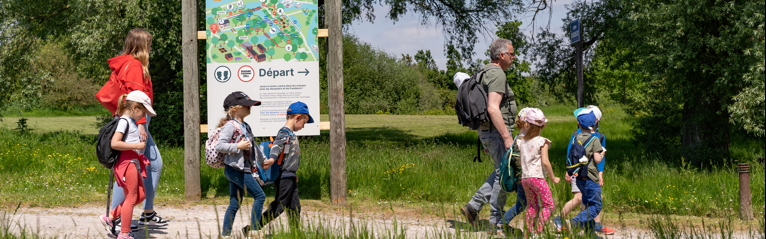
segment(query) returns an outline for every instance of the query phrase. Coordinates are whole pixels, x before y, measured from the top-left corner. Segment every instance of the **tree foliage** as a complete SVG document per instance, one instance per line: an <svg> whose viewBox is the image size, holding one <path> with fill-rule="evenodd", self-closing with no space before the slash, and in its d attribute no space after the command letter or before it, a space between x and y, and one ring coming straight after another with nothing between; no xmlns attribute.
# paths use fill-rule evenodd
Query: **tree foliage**
<svg viewBox="0 0 766 239"><path fill-rule="evenodd" d="M578 1L571 5L565 23L577 17L581 19L585 54L585 85L591 101L595 100L596 91L626 105L629 112L639 117L634 132L637 140L652 148L679 149L683 156L699 165L706 164L713 158L727 157L732 128L730 123L741 124L744 129L756 135L763 135L763 21L764 1L739 1L643 0L637 1L608 0L595 2ZM569 41L544 29L537 37L537 43L534 47L539 77L551 86L564 88L561 95L571 94L574 80L574 47L567 46Z"/></svg>

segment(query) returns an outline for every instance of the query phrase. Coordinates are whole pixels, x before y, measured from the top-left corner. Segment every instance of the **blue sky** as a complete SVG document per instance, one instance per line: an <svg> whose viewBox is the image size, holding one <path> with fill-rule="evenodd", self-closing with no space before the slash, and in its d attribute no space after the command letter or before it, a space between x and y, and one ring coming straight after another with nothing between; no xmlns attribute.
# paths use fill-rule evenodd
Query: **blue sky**
<svg viewBox="0 0 766 239"><path fill-rule="evenodd" d="M376 6L375 11L376 19L373 23L357 21L353 23L347 32L355 35L361 40L370 44L375 47L399 57L403 54L414 55L419 49L430 50L439 69L445 69L447 59L444 53L444 36L441 29L432 23L428 26L421 25L416 15L410 14L400 17L400 21L394 22L386 18L388 7ZM538 14L535 22L536 28L547 25L550 17L550 27L558 34L564 34L560 29L564 24L561 19L566 15L566 4L570 4L574 0L557 0L552 7L552 13L547 10ZM480 35L475 50L474 58L482 57L492 39L496 37L493 32ZM517 17L522 21L522 29L529 36L532 31L532 13ZM411 37L401 37L403 34Z"/></svg>

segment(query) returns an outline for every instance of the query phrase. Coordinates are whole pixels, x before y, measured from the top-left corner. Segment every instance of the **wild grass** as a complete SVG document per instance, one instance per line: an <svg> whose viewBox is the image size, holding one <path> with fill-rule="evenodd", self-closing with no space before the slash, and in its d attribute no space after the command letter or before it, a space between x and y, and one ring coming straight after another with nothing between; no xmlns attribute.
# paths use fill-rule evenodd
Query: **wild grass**
<svg viewBox="0 0 766 239"><path fill-rule="evenodd" d="M488 154L482 153L483 163L476 163L471 160L476 154L476 133L459 126L453 116L413 116L351 115L347 118L347 182L349 201L374 202L395 201L413 205L431 203L451 205L456 208L467 202L494 167ZM751 162L751 185L753 209L757 217L764 217L764 165L756 160L763 156L763 148L755 147L762 142L733 135L731 150L732 159L721 159L720 166L702 169L686 164L680 159L662 158L662 149L641 149L631 141L631 118L617 107L603 106L604 118L600 127L607 137L606 147L608 151L604 184L605 213L641 213L704 216L722 216L734 214L738 211L738 177L733 159ZM107 170L95 160L95 135L72 131L44 132L38 129L24 135L8 129L0 129L0 182L0 205L15 205L19 202L29 206L71 206L86 203L101 203L106 195ZM301 198L329 201L330 156L328 131L319 136L301 138L302 164L298 173ZM183 203L184 185L183 148L162 146L162 139L157 139L163 159L162 181L158 189L158 203ZM541 134L553 141L550 153L554 170L560 178L564 172L564 157L568 140L576 124L567 107L555 106L543 109L550 121ZM221 169L211 168L201 161L201 185L204 198L228 198L228 184ZM557 210L572 197L568 183L551 185ZM512 205L516 196L509 194L507 205ZM273 195L273 188L265 187L266 195Z"/></svg>

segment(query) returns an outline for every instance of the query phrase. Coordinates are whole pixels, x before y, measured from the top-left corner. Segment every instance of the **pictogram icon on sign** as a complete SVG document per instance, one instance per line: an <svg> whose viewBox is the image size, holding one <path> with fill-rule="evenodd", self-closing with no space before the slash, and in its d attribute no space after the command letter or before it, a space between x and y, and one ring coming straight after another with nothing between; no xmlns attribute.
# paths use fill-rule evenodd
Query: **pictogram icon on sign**
<svg viewBox="0 0 766 239"><path fill-rule="evenodd" d="M231 72L229 68L225 66L221 66L217 67L214 73L214 77L218 82L223 83L224 83L230 80L231 76Z"/></svg>

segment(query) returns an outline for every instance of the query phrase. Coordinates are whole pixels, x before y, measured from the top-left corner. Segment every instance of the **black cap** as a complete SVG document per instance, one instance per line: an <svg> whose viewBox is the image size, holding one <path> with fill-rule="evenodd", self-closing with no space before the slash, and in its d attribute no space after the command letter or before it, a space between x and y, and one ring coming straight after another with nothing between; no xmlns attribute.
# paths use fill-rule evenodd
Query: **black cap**
<svg viewBox="0 0 766 239"><path fill-rule="evenodd" d="M238 105L247 106L257 106L261 105L261 102L256 100L251 99L248 95L240 91L236 91L228 95L225 99L223 104L224 110L227 110L234 106Z"/></svg>

